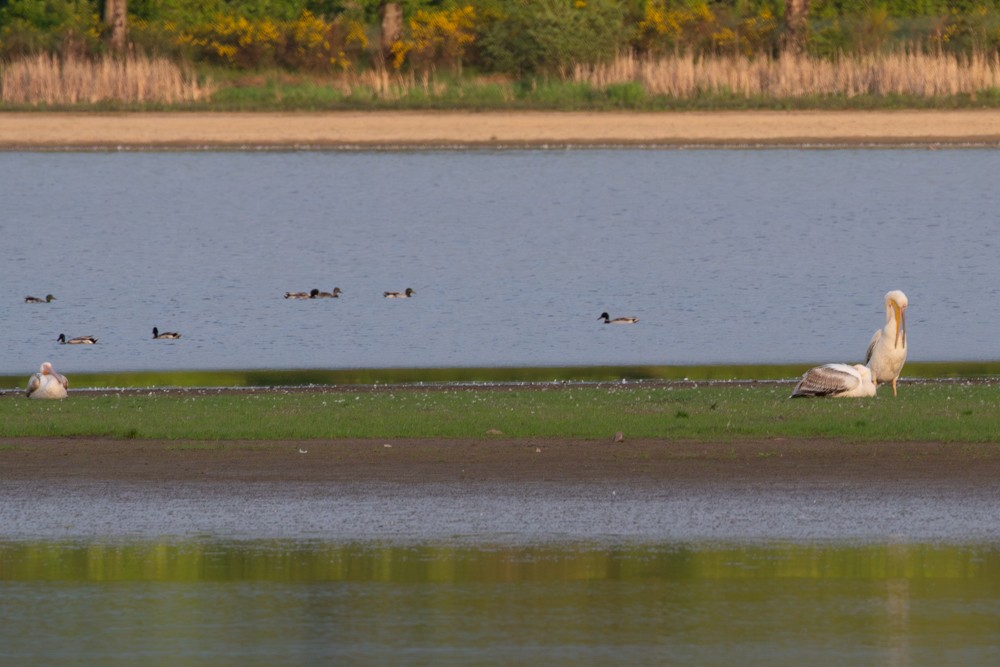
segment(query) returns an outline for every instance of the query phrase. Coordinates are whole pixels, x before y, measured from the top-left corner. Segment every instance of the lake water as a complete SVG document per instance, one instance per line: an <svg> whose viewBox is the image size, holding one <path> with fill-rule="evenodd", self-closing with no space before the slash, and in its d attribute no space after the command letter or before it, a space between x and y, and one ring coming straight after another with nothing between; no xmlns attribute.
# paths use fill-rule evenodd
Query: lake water
<svg viewBox="0 0 1000 667"><path fill-rule="evenodd" d="M272 541L233 542L205 539L132 542L0 542L0 665L373 665L832 665L988 665L1000 661L996 635L1000 622L1000 550L996 546L885 542L868 544L558 543L461 545Z"/></svg>
<svg viewBox="0 0 1000 667"><path fill-rule="evenodd" d="M770 150L760 151L572 150L568 151L336 152L3 153L4 195L0 272L5 343L0 350L3 373L31 373L46 358L64 372L105 370L751 363L858 361L884 316L882 296L892 288L909 295L911 361L1000 359L1000 282L996 174L1000 172L1000 152L992 150ZM285 291L342 288L343 298L292 302L281 297ZM86 348L57 345L57 334L98 336L100 344ZM636 326L604 326L596 319L602 311L641 318ZM178 342L150 341L152 326L183 332ZM383 300L383 290L417 290L410 300ZM24 295L58 297L51 305L25 305Z"/></svg>

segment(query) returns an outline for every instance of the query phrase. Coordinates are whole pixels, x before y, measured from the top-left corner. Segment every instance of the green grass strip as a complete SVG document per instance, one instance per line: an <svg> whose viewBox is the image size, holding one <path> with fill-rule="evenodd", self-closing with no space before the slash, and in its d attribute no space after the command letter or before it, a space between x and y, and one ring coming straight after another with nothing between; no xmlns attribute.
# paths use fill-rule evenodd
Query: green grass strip
<svg viewBox="0 0 1000 667"><path fill-rule="evenodd" d="M838 438L853 442L906 441L940 441L962 443L1000 443L1000 392L994 383L927 383L904 384L895 399L888 390L871 399L787 399L791 387L785 384L680 386L606 385L561 385L480 389L395 387L314 392L159 393L77 394L62 402L34 401L10 394L0 401L0 436L73 436L215 440L246 439L258 440L368 438L552 438L609 439L620 429L629 438L663 438L714 441L779 438Z"/></svg>

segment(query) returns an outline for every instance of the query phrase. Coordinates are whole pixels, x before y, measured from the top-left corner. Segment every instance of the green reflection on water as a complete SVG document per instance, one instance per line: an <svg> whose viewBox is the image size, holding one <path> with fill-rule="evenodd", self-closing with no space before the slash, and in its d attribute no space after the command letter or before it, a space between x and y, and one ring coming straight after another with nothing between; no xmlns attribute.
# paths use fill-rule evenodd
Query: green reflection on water
<svg viewBox="0 0 1000 667"><path fill-rule="evenodd" d="M1000 627L1000 545L916 544L556 544L510 545L334 543L286 541L223 542L195 540L123 543L0 542L0 664L176 665L365 664L681 664L999 664L996 637Z"/></svg>
<svg viewBox="0 0 1000 667"><path fill-rule="evenodd" d="M895 578L916 579L977 579L1000 584L1000 547L993 545L917 544L757 544L723 545L674 544L598 545L581 544L531 545L417 545L283 541L194 541L101 543L57 542L0 542L0 580L101 582L116 581L186 582L217 581L327 582L332 581L409 583L482 582L536 582L585 580L794 578L882 580Z"/></svg>

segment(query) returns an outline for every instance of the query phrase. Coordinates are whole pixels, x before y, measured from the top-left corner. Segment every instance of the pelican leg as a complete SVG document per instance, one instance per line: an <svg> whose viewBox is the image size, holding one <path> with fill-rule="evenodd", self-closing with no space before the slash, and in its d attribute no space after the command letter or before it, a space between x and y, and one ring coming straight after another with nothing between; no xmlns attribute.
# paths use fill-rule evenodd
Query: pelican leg
<svg viewBox="0 0 1000 667"><path fill-rule="evenodd" d="M898 396L897 395L897 380L895 377L892 381L892 385L894 397Z"/></svg>

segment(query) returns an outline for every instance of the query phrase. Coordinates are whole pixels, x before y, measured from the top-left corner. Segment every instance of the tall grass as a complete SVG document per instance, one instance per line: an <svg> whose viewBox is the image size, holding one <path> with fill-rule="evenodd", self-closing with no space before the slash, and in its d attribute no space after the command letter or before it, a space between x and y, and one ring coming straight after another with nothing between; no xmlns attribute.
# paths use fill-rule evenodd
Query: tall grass
<svg viewBox="0 0 1000 667"><path fill-rule="evenodd" d="M978 53L967 57L941 53L898 52L885 54L844 56L834 60L788 54L773 59L738 56L709 56L696 58L692 55L679 55L657 58L642 58L629 54L621 55L609 64L576 66L572 80L601 89L618 84L638 82L648 94L690 99L705 94L727 94L750 98L764 97L779 99L819 96L890 96L897 95L923 97L973 95L983 91L1000 89L1000 55Z"/></svg>
<svg viewBox="0 0 1000 667"><path fill-rule="evenodd" d="M18 105L69 105L107 102L172 104L207 99L212 93L212 85L200 84L193 72L167 59L132 56L121 58L109 56L93 59L71 57L63 58L43 53L3 64L0 76L0 100L7 104Z"/></svg>

